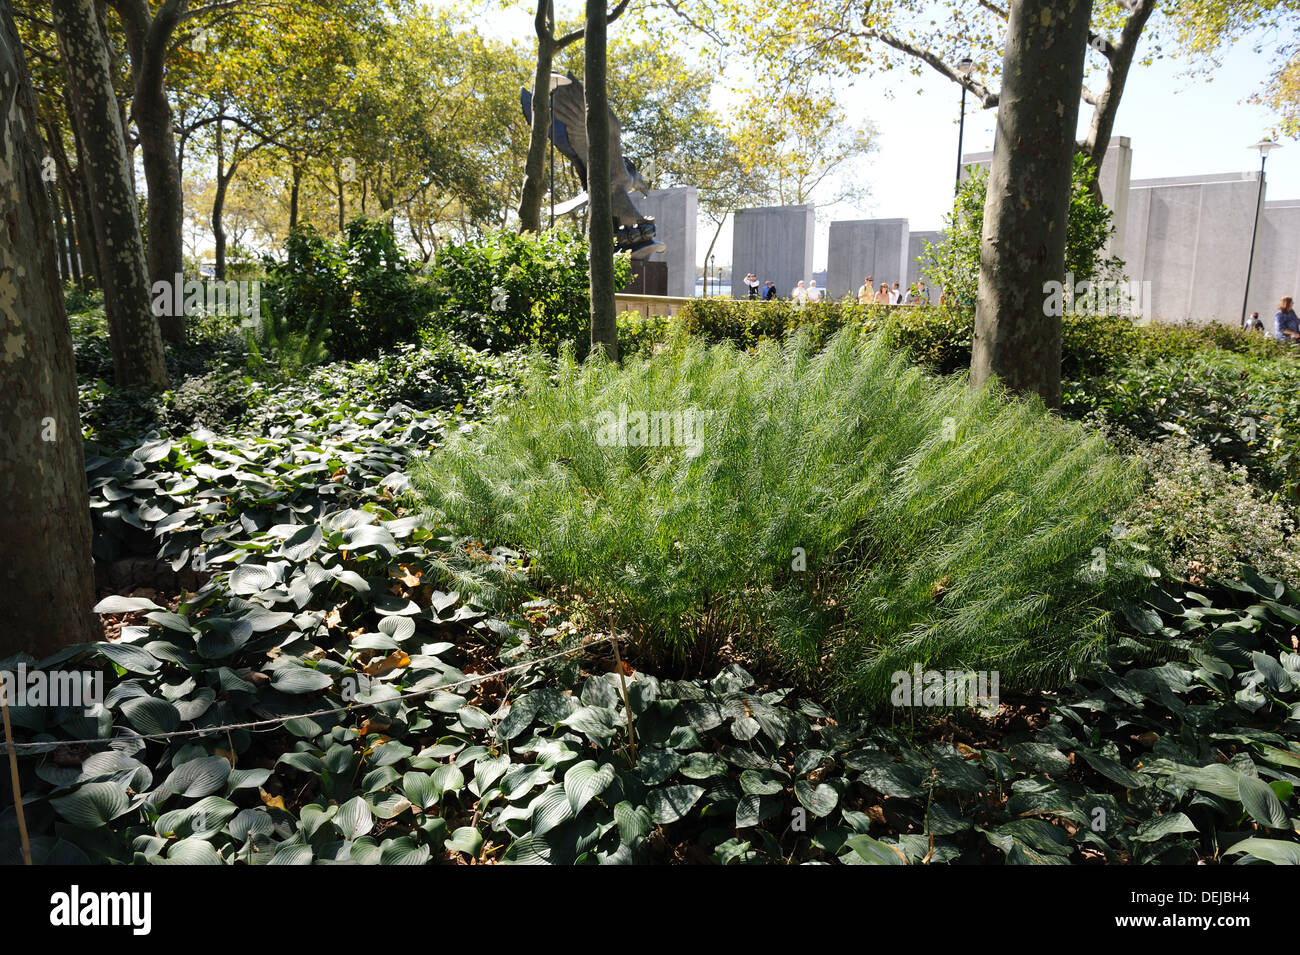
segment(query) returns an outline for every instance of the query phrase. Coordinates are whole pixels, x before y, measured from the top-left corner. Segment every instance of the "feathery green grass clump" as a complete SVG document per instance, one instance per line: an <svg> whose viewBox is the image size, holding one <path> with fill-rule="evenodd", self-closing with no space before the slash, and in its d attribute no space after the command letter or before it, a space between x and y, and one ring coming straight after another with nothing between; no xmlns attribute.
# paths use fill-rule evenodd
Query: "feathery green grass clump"
<svg viewBox="0 0 1300 955"><path fill-rule="evenodd" d="M746 353L680 336L660 355L619 368L598 360L538 370L508 414L445 447L422 466L415 480L434 513L467 535L525 550L547 578L588 593L660 660L702 661L728 641L834 696L874 702L887 698L891 673L913 667L1000 671L1002 688L1057 683L1094 655L1108 635L1105 592L1135 586L1138 565L1116 555L1109 520L1136 492L1133 462L1110 453L1102 437L990 388L973 394L962 379L937 379L850 327L817 352L806 335ZM638 410L659 426L661 446L639 445ZM620 408L626 409L628 446L618 444Z"/></svg>

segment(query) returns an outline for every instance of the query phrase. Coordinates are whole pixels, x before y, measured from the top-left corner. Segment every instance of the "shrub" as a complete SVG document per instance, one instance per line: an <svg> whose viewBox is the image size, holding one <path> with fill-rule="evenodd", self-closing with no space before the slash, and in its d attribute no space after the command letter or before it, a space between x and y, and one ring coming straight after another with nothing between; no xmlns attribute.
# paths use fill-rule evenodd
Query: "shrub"
<svg viewBox="0 0 1300 955"><path fill-rule="evenodd" d="M910 365L884 343L847 328L817 353L807 331L782 347L768 341L751 355L681 336L652 361L630 360L621 371L600 359L581 367L566 357L554 378L542 371L527 379L521 401L475 436L459 438L422 465L415 478L434 514L479 540L521 548L551 580L586 593L657 658L698 663L732 639L794 678L818 684L831 695L879 701L888 691L891 673L913 666L999 670L1004 685L1061 682L1105 643L1108 617L1095 600L1099 592L1133 585L1138 572L1116 555L1101 578L1090 571L1092 551L1135 489L1135 466L1106 452L1104 438L988 388L973 394L962 379L939 380ZM677 446L615 446L608 431L621 408L681 415ZM702 430L693 445L685 414L694 408Z"/></svg>
<svg viewBox="0 0 1300 955"><path fill-rule="evenodd" d="M943 290L945 299L960 310L973 315L977 296L984 213L988 179L987 171L976 168L958 190L952 212L946 217L944 241L937 245L926 243L921 259L924 273L931 284ZM1116 280L1122 272L1122 260L1103 254L1113 231L1111 210L1092 193L1090 186L1093 176L1092 164L1085 156L1075 154L1072 187L1066 230L1065 270L1077 282L1085 280Z"/></svg>
<svg viewBox="0 0 1300 955"><path fill-rule="evenodd" d="M1224 579L1237 576L1244 565L1291 582L1300 581L1300 552L1290 538L1295 529L1287 508L1269 500L1249 481L1245 467L1217 463L1207 449L1178 436L1165 441L1138 446L1146 469L1146 486L1120 520L1128 532L1157 544L1160 561L1179 578L1200 585L1209 577Z"/></svg>
<svg viewBox="0 0 1300 955"><path fill-rule="evenodd" d="M502 352L533 345L555 355L563 341L574 341L581 358L590 346L590 307L587 246L584 237L573 231L559 229L536 235L499 230L472 241L441 248L430 265L429 281L436 305L428 323L436 331L450 331L474 348ZM616 288L624 286L630 275L630 263L625 255L616 256Z"/></svg>
<svg viewBox="0 0 1300 955"><path fill-rule="evenodd" d="M267 277L262 304L267 315L284 321L285 335L311 339L322 328L325 346L335 359L349 360L367 357L403 342L415 342L421 323L432 306L433 294L414 263L397 244L391 227L387 223L357 219L350 223L339 238L330 239L309 226L299 226L286 241L286 260L282 263L266 260Z"/></svg>
<svg viewBox="0 0 1300 955"><path fill-rule="evenodd" d="M1206 448L1222 465L1244 464L1253 479L1266 488L1284 492L1293 502L1300 483L1297 464L1300 447L1300 365L1288 355L1264 359L1251 357L1207 346L1184 358L1150 358L1139 350L1130 362L1113 366L1106 374L1065 383L1064 412L1077 417L1092 415L1150 442L1179 434Z"/></svg>

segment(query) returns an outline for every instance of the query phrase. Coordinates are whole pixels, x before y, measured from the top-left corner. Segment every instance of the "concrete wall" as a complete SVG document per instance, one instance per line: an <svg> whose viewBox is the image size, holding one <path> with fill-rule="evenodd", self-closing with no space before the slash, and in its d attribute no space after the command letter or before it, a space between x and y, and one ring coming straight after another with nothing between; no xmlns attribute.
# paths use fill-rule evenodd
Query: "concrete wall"
<svg viewBox="0 0 1300 955"><path fill-rule="evenodd" d="M933 245L940 245L943 241L945 234L941 231L918 231L910 233L908 247L908 264L907 281L903 287L908 288L916 282L922 279L922 266L918 260L923 251L923 239ZM931 301L937 303L940 290L931 288Z"/></svg>
<svg viewBox="0 0 1300 955"><path fill-rule="evenodd" d="M1125 248L1126 270L1130 281L1150 283L1149 316L1166 322L1239 322L1257 200L1261 190L1258 172L1133 181L1130 191Z"/></svg>
<svg viewBox="0 0 1300 955"><path fill-rule="evenodd" d="M1103 200L1113 213L1112 223L1116 230L1109 247L1109 254L1125 258L1128 220L1128 207L1131 183L1132 155L1131 140L1127 137L1112 137L1099 177ZM975 166L987 171L992 166L993 152L966 153L963 157L961 178L963 182L970 177L966 167Z"/></svg>
<svg viewBox="0 0 1300 955"><path fill-rule="evenodd" d="M876 289L883 282L905 284L908 268L909 225L907 219L878 219L832 222L829 229L827 289L831 298L836 299L856 293L866 275L872 275Z"/></svg>
<svg viewBox="0 0 1300 955"><path fill-rule="evenodd" d="M1247 314L1253 311L1259 312L1268 331L1272 331L1272 316L1280 299L1285 295L1300 299L1300 200L1265 202L1262 214L1247 310Z"/></svg>
<svg viewBox="0 0 1300 955"><path fill-rule="evenodd" d="M788 297L797 282L810 280L813 272L813 247L815 228L815 206L806 205L738 210L733 217L732 275L738 280L733 283L733 296L740 298L748 294L742 279L748 271L755 273L760 282L773 281L780 297Z"/></svg>
<svg viewBox="0 0 1300 955"><path fill-rule="evenodd" d="M645 197L634 195L633 200L642 213L655 219L657 239L668 247L666 252L649 256L647 261L668 263L668 296L694 296L696 284L697 224L697 189L693 185L660 190L653 190Z"/></svg>

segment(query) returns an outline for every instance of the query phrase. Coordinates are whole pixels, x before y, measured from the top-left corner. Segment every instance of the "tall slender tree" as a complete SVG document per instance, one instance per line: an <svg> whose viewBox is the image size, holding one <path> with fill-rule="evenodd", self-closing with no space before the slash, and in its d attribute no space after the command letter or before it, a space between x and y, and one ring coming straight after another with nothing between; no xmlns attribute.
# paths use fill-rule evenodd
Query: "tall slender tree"
<svg viewBox="0 0 1300 955"><path fill-rule="evenodd" d="M1046 314L1044 284L1063 281L1066 231L1076 130L1092 0L1013 0L1009 13L995 149L987 190L972 360L972 385L977 387L995 376L1014 392L1039 394L1049 407L1060 407L1061 319Z"/></svg>
<svg viewBox="0 0 1300 955"><path fill-rule="evenodd" d="M53 217L40 172L41 143L33 94L8 2L0 4L0 388L6 396L0 406L0 490L6 502L0 510L0 583L6 598L0 602L0 658L22 651L44 657L67 645L94 640L91 537L72 344L54 257Z"/></svg>
<svg viewBox="0 0 1300 955"><path fill-rule="evenodd" d="M159 324L152 311L139 218L119 106L112 83L108 53L92 0L51 0L77 138L83 154L80 164L89 193L87 204L91 214L110 329L116 384L164 388L168 382Z"/></svg>
<svg viewBox="0 0 1300 955"><path fill-rule="evenodd" d="M538 44L533 84L531 125L522 196L519 208L520 232L541 232L542 199L546 189L546 150L551 123L550 110L551 76L555 57L561 51L584 37L584 29L579 29L556 36L553 0L537 0L534 26ZM629 0L621 0L605 17L606 25L617 19L628 6Z"/></svg>
<svg viewBox="0 0 1300 955"><path fill-rule="evenodd" d="M600 346L611 361L618 360L613 254L614 238L611 191L610 125L606 73L607 35L607 15L604 0L587 0L586 8L584 85L586 101L586 130L589 147L588 168L589 217L588 226L590 277L591 344L593 351Z"/></svg>

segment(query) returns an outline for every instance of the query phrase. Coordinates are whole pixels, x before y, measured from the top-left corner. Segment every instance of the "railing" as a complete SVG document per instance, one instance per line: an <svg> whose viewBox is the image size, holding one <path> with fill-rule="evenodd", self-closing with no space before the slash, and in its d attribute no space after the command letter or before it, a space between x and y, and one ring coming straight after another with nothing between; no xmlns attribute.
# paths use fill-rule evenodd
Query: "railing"
<svg viewBox="0 0 1300 955"><path fill-rule="evenodd" d="M639 313L643 318L658 317L675 317L686 304L697 300L691 297L683 297L629 294L615 294L616 304L619 313L630 312Z"/></svg>

